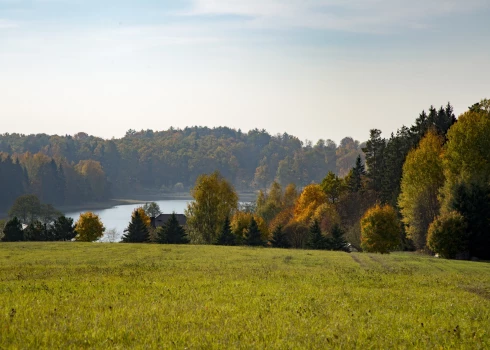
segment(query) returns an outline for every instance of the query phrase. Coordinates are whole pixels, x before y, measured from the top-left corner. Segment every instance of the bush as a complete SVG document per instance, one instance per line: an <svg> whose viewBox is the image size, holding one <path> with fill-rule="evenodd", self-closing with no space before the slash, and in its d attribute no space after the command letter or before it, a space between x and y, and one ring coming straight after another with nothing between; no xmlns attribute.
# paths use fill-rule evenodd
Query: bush
<svg viewBox="0 0 490 350"><path fill-rule="evenodd" d="M361 248L366 251L369 252L389 253L389 251L397 248L400 243L400 226L395 209L388 205L382 206L377 205L367 210L361 220Z"/></svg>
<svg viewBox="0 0 490 350"><path fill-rule="evenodd" d="M439 254L443 258L451 259L456 257L460 253L467 251L468 247L468 242L467 225L462 215L455 210L436 219L429 227L427 243L428 247L434 252Z"/></svg>

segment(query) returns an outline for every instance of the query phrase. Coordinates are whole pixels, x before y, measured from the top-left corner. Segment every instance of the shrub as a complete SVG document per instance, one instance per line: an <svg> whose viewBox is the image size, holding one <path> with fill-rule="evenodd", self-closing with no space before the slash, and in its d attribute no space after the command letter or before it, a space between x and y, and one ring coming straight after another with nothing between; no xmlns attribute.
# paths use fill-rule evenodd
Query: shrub
<svg viewBox="0 0 490 350"><path fill-rule="evenodd" d="M462 215L456 211L452 211L434 220L434 221L429 227L427 244L430 249L441 256L441 257L451 259L456 257L458 253L465 252L468 248L468 244L467 225Z"/></svg>
<svg viewBox="0 0 490 350"><path fill-rule="evenodd" d="M400 243L400 226L396 211L389 205L381 206L377 205L367 210L361 220L361 248L368 252L378 252L384 254L398 247Z"/></svg>

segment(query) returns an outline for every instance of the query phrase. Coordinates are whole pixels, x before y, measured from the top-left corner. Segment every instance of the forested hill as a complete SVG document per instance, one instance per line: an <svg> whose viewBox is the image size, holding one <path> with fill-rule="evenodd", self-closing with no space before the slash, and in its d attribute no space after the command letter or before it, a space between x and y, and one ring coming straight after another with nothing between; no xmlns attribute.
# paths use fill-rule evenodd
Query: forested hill
<svg viewBox="0 0 490 350"><path fill-rule="evenodd" d="M314 144L300 141L297 137L287 134L271 135L264 130L252 130L246 133L228 128L189 127L182 130L171 128L165 131L139 131L129 130L123 138L107 140L81 133L71 136L6 134L0 135L0 172L2 180L0 184L0 209L5 210L20 193L35 193L44 202L56 205L70 204L103 199L113 195L126 195L148 189L172 191L185 190L192 186L199 175L217 170L234 184L239 191L265 187L275 180L282 184L294 183L301 186L314 182L320 182L330 170L342 177L354 166L357 155L362 154L360 143L349 137L344 138L339 145L330 140L320 140Z"/></svg>

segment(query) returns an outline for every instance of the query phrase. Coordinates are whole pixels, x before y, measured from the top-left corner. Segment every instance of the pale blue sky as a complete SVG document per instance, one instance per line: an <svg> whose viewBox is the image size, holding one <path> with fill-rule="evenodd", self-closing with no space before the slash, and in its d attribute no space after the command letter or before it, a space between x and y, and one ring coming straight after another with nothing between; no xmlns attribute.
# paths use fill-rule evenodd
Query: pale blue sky
<svg viewBox="0 0 490 350"><path fill-rule="evenodd" d="M72 134L81 131L104 137L120 137L129 129L163 129L196 125L227 126L243 129L264 128L272 133L285 132L314 141L328 138L338 141L346 135L365 141L371 128L380 128L386 136L403 124L410 125L422 109L451 102L459 114L483 97L490 97L490 1L486 0L268 0L107 1L97 0L0 0L0 132Z"/></svg>

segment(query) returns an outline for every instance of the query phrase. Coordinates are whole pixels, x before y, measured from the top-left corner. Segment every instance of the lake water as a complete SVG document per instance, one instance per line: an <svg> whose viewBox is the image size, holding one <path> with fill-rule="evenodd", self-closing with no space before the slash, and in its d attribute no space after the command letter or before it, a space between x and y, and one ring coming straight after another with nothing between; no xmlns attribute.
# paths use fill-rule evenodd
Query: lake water
<svg viewBox="0 0 490 350"><path fill-rule="evenodd" d="M144 204L129 204L127 205L119 205L111 208L91 211L99 216L106 230L115 229L117 233L116 241L120 241L124 231L127 228L131 218L132 213L134 209L142 206ZM162 213L167 214L174 212L178 214L183 214L188 204L192 200L163 200L159 201L155 201L159 206ZM92 210L83 210L85 211L70 212L65 214L65 216L73 218L75 222L78 220L79 216L82 212L90 211ZM108 241L109 237L103 237L101 241Z"/></svg>

